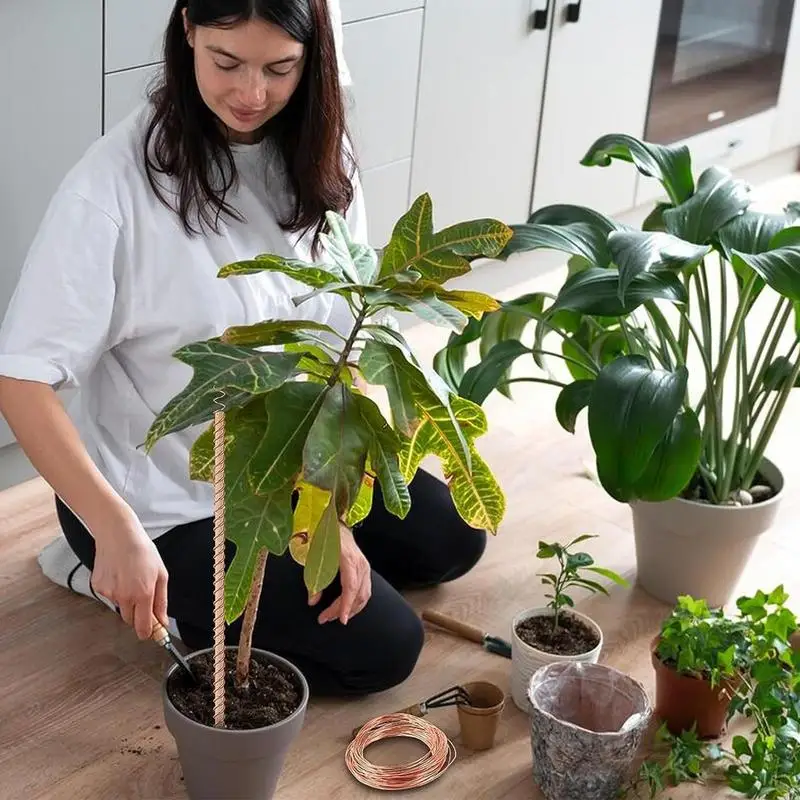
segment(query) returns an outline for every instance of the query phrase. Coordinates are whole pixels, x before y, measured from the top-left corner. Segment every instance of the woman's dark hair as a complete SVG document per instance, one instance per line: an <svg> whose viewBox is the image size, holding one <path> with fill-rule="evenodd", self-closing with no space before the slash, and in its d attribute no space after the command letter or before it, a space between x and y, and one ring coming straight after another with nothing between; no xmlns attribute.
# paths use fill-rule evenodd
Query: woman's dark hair
<svg viewBox="0 0 800 800"><path fill-rule="evenodd" d="M347 132L343 98L338 76L337 54L326 0L177 0L165 34L163 80L150 95L155 110L145 137L145 162L149 181L160 200L171 207L157 181L156 173L168 175L177 182L178 192L174 208L188 234L199 233L204 224L217 231L222 213L241 220L239 213L227 203L226 196L236 179L236 167L225 133L201 97L195 76L193 51L186 38L182 8L186 8L189 22L201 26L230 27L256 17L277 25L305 46L306 58L303 75L288 105L268 124L284 160L294 204L288 218L279 221L283 229L304 234L313 230L315 249L328 210L344 213L353 200L352 176L355 164L352 153L343 150Z"/></svg>

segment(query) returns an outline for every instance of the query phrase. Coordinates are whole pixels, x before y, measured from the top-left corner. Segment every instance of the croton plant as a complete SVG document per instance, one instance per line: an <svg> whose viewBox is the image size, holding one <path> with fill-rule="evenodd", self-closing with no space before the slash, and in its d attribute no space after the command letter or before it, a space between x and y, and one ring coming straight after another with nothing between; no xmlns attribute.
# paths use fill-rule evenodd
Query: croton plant
<svg viewBox="0 0 800 800"><path fill-rule="evenodd" d="M396 225L389 244L381 251L353 240L343 217L329 212L321 243L325 253L322 263L307 263L270 254L223 266L218 275L225 279L269 271L281 272L309 289L292 299L297 307L319 293L343 296L352 312L353 326L343 333L316 321L269 319L256 324L229 328L214 339L187 344L173 355L193 369L192 381L159 412L145 440L148 451L165 435L213 421L199 433L191 454L190 473L194 480L214 481L214 415L224 408L226 535L237 547L225 577L225 616L229 624L258 603L267 555L289 552L302 565L309 594L328 587L339 571L340 521L353 527L371 511L374 481L378 480L387 509L401 519L407 515L411 504L408 485L426 455L439 457L456 507L467 524L495 533L505 511L505 499L492 472L476 450L475 440L487 431L487 420L480 406L456 395L436 373L419 362L401 333L381 321L388 310L414 313L424 320L462 332L469 321L500 307L487 294L443 288L449 280L468 273L475 258L498 256L513 235L505 224L489 219L469 221L434 231L431 197L422 194ZM237 672L246 683L255 615L243 621ZM388 416L358 385L379 387L388 396Z"/></svg>

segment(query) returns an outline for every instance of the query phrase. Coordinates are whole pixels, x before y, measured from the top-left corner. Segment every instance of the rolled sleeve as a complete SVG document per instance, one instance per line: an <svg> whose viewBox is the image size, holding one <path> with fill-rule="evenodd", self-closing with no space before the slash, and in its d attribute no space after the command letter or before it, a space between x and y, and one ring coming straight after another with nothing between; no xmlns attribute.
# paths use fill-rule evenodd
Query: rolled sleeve
<svg viewBox="0 0 800 800"><path fill-rule="evenodd" d="M66 191L59 191L51 202L30 249L0 328L0 376L46 383L56 388L78 388L86 378L107 346L115 295L114 264L120 229L109 216L82 196Z"/></svg>

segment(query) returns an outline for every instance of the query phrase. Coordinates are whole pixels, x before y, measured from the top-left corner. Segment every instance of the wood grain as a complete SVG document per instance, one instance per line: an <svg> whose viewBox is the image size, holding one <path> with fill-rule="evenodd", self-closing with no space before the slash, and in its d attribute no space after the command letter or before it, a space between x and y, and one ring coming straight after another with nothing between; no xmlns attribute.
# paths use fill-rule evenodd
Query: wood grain
<svg viewBox="0 0 800 800"><path fill-rule="evenodd" d="M141 642L116 616L95 602L51 585L41 574L35 556L58 530L51 495L45 484L38 479L0 494L0 784L2 797L47 800L84 797L96 800L171 800L185 797L174 744L163 724L159 680L170 661L157 645ZM486 404L491 431L477 443L509 497L507 518L475 571L451 585L408 595L416 609L433 608L508 639L513 614L544 602L535 555L539 538L565 540L587 531L601 537L588 545L599 563L635 579L635 555L628 508L610 500L584 473L591 454L585 427L570 437L554 421L552 389L520 386L514 403L493 396ZM288 758L279 789L278 800L304 800L321 794L330 800L355 800L377 796L354 781L345 770L343 754L353 727L376 715L412 704L459 683L486 678L509 690L510 662L431 625L417 669L403 685L381 695L347 702L312 701L303 732ZM455 708L433 710L427 718L455 739L459 759L439 782L405 796L483 800L537 800L540 796L532 782L528 720L508 698L494 751L473 754L461 747ZM798 608L800 545L794 526L798 504L795 488L800 466L793 443L800 418L796 397L791 400L769 452L786 472L787 489L778 527L764 536L738 589L743 593L784 583ZM578 606L603 626L606 644L601 660L642 680L652 694L653 680L647 645L668 609L635 586L629 590L614 589L610 597L583 599ZM422 357L429 359L447 335L414 328L407 336ZM684 787L669 795L677 800L728 797L719 789ZM376 748L376 760L387 762L409 753L402 745L386 744ZM536 278L506 294L553 287L559 275Z"/></svg>

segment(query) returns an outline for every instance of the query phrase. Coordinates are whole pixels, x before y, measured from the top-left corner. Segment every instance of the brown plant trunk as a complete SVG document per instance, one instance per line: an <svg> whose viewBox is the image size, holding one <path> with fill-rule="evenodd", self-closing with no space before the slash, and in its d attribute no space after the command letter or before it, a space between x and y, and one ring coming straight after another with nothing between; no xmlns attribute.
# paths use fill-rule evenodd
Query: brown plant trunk
<svg viewBox="0 0 800 800"><path fill-rule="evenodd" d="M249 678L253 633L262 591L268 552L266 548L262 548L257 557L250 591L244 614L237 655L237 660L235 678L235 687L246 690L249 684Z"/></svg>

